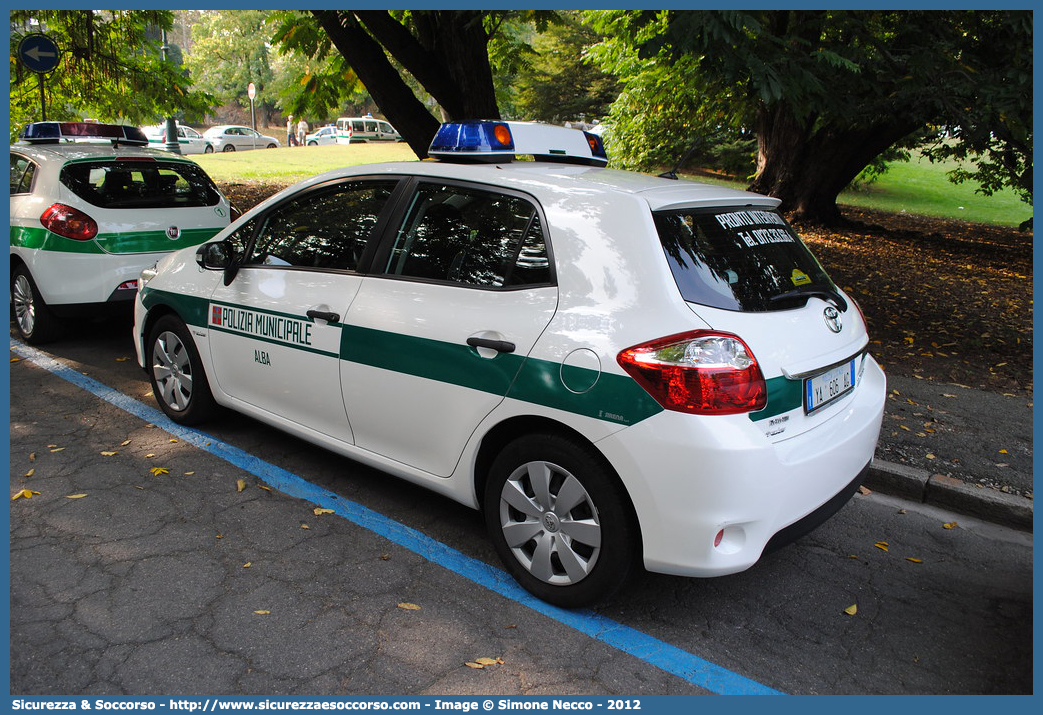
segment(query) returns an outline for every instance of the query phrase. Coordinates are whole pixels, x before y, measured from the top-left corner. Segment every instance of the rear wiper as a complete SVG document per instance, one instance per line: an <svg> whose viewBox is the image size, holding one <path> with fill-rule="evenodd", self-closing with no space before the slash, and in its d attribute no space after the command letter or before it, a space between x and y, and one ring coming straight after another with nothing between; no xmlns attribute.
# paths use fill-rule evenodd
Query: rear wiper
<svg viewBox="0 0 1043 715"><path fill-rule="evenodd" d="M769 303L773 303L781 301L806 297L818 297L833 303L841 312L846 312L848 307L846 301L838 291L826 285L820 284L810 284L800 288L779 294L769 298Z"/></svg>

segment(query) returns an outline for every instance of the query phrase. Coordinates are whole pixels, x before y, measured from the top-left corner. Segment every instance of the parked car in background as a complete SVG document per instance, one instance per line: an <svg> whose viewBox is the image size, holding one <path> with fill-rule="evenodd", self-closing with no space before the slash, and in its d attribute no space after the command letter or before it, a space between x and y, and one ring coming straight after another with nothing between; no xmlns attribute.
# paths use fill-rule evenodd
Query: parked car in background
<svg viewBox="0 0 1043 715"><path fill-rule="evenodd" d="M337 127L330 125L319 129L313 133L307 134L305 142L307 146L326 145L337 144Z"/></svg>
<svg viewBox="0 0 1043 715"><path fill-rule="evenodd" d="M192 128L177 124L177 139L182 155L211 153L215 151L212 143L202 136L199 132ZM149 140L149 145L153 148L166 150L166 126L161 124L141 128Z"/></svg>
<svg viewBox="0 0 1043 715"><path fill-rule="evenodd" d="M96 123L40 122L23 128L20 142L10 146L10 288L17 330L26 342L38 344L61 336L63 318L130 310L141 270L171 251L205 242L230 223L233 212L228 202L202 168L190 160L165 151L147 148L148 140L139 128Z"/></svg>
<svg viewBox="0 0 1043 715"><path fill-rule="evenodd" d="M269 148L277 148L281 146L279 140L274 137L264 135L248 127L235 125L219 125L206 130L203 135L205 139L213 144L215 151L224 152Z"/></svg>
<svg viewBox="0 0 1043 715"><path fill-rule="evenodd" d="M401 135L387 122L370 116L353 118L346 117L337 119L337 142L342 144L384 141L402 141Z"/></svg>
<svg viewBox="0 0 1043 715"><path fill-rule="evenodd" d="M261 203L209 243L168 256L142 275L135 311L135 351L163 411L178 423L197 423L225 406L483 511L490 538L505 567L529 592L558 606L578 607L606 598L635 570L701 577L735 574L827 519L855 493L874 453L886 399L885 376L870 354L866 322L852 299L833 282L768 196L605 168L609 158L596 134L543 124L483 121L444 124L428 149L433 161L362 165L322 173Z"/></svg>

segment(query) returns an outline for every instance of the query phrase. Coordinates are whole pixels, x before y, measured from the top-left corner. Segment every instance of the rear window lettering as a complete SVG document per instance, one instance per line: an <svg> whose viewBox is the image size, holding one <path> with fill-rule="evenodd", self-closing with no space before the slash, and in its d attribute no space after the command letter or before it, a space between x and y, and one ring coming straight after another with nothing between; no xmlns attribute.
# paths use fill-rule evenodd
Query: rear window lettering
<svg viewBox="0 0 1043 715"><path fill-rule="evenodd" d="M807 296L795 295L779 300L777 296L793 293L795 288L812 284L834 288L832 281L781 215L773 211L743 209L726 211L686 210L655 213L654 219L665 254L678 287L685 300L697 304L737 311L763 311L793 308L805 304Z"/></svg>
<svg viewBox="0 0 1043 715"><path fill-rule="evenodd" d="M530 202L520 197L466 187L423 184L417 191L398 234L386 267L387 274L488 288L502 288L549 284L551 280L550 262L539 214Z"/></svg>
<svg viewBox="0 0 1043 715"><path fill-rule="evenodd" d="M175 162L123 162L111 161L72 162L61 169L60 182L79 197L98 207L115 209L176 208L216 206L221 200L220 192L202 169L195 164Z"/></svg>

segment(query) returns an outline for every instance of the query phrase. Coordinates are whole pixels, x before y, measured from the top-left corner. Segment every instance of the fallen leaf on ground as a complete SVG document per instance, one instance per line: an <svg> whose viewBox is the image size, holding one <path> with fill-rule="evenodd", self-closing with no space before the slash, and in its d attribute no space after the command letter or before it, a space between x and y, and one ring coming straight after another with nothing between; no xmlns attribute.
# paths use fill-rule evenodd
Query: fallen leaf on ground
<svg viewBox="0 0 1043 715"><path fill-rule="evenodd" d="M857 614L857 604L854 604L844 609L845 613L852 616Z"/></svg>
<svg viewBox="0 0 1043 715"><path fill-rule="evenodd" d="M164 474L169 474L169 469L161 467L154 467L149 470L153 475L158 476Z"/></svg>
<svg viewBox="0 0 1043 715"><path fill-rule="evenodd" d="M73 495L68 495L64 498L69 499L79 499L84 498L88 495L86 494L71 494Z"/></svg>
<svg viewBox="0 0 1043 715"><path fill-rule="evenodd" d="M485 666L482 665L474 662L465 662L465 665L470 668L475 669L484 669Z"/></svg>
<svg viewBox="0 0 1043 715"><path fill-rule="evenodd" d="M863 495L868 495L872 494L872 491L867 488L863 486L859 486L858 491Z"/></svg>
<svg viewBox="0 0 1043 715"><path fill-rule="evenodd" d="M35 469L33 468L27 472L25 476L28 477L32 477L35 473Z"/></svg>
<svg viewBox="0 0 1043 715"><path fill-rule="evenodd" d="M268 610L255 610L254 613L258 615L269 615L271 612Z"/></svg>
<svg viewBox="0 0 1043 715"><path fill-rule="evenodd" d="M880 549L884 551L889 551L889 543L881 541L875 543L876 548Z"/></svg>
<svg viewBox="0 0 1043 715"><path fill-rule="evenodd" d="M943 528L947 529L951 529L955 528L958 524L959 523L954 521L954 522L945 523L943 524Z"/></svg>
<svg viewBox="0 0 1043 715"><path fill-rule="evenodd" d="M334 513L335 510L318 507L313 509L313 513L317 516Z"/></svg>
<svg viewBox="0 0 1043 715"><path fill-rule="evenodd" d="M50 450L53 453L64 451L67 448L62 447L58 447Z"/></svg>
<svg viewBox="0 0 1043 715"><path fill-rule="evenodd" d="M252 562L248 562L244 564L243 564L242 568L249 568L252 566Z"/></svg>
<svg viewBox="0 0 1043 715"><path fill-rule="evenodd" d="M403 602L398 604L398 608L405 610L421 610L420 606L416 604L407 602Z"/></svg>
<svg viewBox="0 0 1043 715"><path fill-rule="evenodd" d="M474 661L481 665L489 665L502 664L505 662L499 658L481 657L483 658L479 658Z"/></svg>
<svg viewBox="0 0 1043 715"><path fill-rule="evenodd" d="M918 558L911 557L907 557L906 560L915 563L919 563L917 564L923 563L923 560Z"/></svg>
<svg viewBox="0 0 1043 715"><path fill-rule="evenodd" d="M116 451L103 451L99 453L103 456L114 456L118 454L118 452Z"/></svg>
<svg viewBox="0 0 1043 715"><path fill-rule="evenodd" d="M246 487L246 483L243 479L239 479L236 483L237 487L237 492L242 492L244 491Z"/></svg>
<svg viewBox="0 0 1043 715"><path fill-rule="evenodd" d="M12 496L11 500L14 501L20 498L24 498L28 499L32 498L32 496L41 494L40 492L27 489L23 489Z"/></svg>

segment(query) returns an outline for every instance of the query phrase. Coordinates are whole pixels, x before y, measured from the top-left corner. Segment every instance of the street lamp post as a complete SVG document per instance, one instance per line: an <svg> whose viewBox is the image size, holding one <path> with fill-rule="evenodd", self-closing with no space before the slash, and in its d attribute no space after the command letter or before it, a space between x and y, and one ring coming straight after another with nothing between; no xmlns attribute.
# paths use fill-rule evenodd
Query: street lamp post
<svg viewBox="0 0 1043 715"><path fill-rule="evenodd" d="M165 138L165 149L173 153L182 154L178 140L176 121L172 116L168 116L165 121L165 128L164 132ZM167 34L165 28L162 32L161 59L165 62L167 59L167 53L169 48L167 44Z"/></svg>

